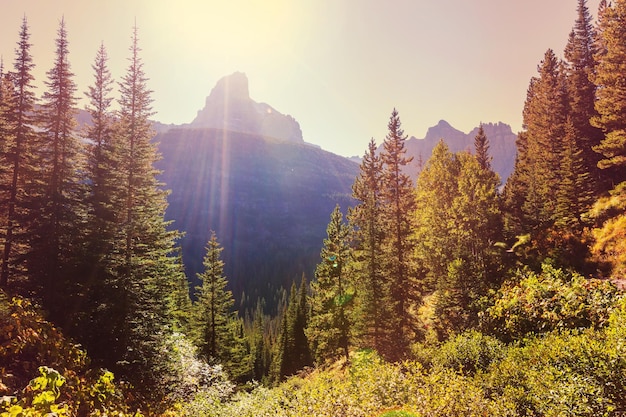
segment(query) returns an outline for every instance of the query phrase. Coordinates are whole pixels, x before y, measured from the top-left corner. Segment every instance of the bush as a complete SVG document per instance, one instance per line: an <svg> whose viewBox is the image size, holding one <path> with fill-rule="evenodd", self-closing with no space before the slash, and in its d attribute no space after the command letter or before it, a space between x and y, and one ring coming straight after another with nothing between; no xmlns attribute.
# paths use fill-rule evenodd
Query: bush
<svg viewBox="0 0 626 417"><path fill-rule="evenodd" d="M600 328L606 326L611 312L622 295L616 287L608 281L595 279L587 279L576 273L568 273L544 263L540 275L528 270L520 272L518 278L504 285L498 293L494 303L483 316L482 328L508 341L521 339L531 334L547 333L554 330L592 328Z"/></svg>
<svg viewBox="0 0 626 417"><path fill-rule="evenodd" d="M505 355L505 345L498 340L490 336L484 335L477 331L471 330L456 336L432 351L431 366L450 369L461 373L465 375L472 375L479 371L486 371L493 362L502 359Z"/></svg>

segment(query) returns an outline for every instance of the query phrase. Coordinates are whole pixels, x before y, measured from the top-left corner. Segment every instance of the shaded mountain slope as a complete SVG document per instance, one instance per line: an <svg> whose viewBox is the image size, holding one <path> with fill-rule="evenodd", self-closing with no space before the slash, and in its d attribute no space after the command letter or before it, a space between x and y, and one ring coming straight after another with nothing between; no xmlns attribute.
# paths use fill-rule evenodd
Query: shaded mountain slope
<svg viewBox="0 0 626 417"><path fill-rule="evenodd" d="M331 211L338 202L345 211L352 202L351 187L359 169L356 163L313 146L251 134L212 129L179 128L160 133L156 139L163 157L157 167L163 171L162 178L170 192L167 218L175 220L174 227L186 233L182 243L184 264L194 287L196 272L201 272L204 249L212 229L224 248L225 272L237 299L244 291L251 304L255 302L257 296L271 297L280 286L287 288L304 273L311 279L319 254Z"/></svg>

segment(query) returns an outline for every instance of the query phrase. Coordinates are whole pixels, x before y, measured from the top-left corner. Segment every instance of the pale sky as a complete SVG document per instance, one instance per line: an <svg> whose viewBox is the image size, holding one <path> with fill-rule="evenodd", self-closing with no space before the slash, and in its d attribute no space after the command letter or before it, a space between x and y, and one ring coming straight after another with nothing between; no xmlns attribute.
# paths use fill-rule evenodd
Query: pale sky
<svg viewBox="0 0 626 417"><path fill-rule="evenodd" d="M26 15L30 28L38 97L44 92L45 72L52 67L58 23L64 17L68 33L71 66L81 95L93 81L91 66L100 43L104 42L110 58L109 65L115 79L121 79L127 66L132 27L137 23L145 70L154 101L155 119L165 123L191 123L216 81L238 70L248 75L251 97L293 117L301 124L304 140L343 156L363 155L372 136L380 144L386 135L388 119L393 108L397 108L406 134L421 137L442 118L466 133L481 122L502 122L510 124L515 132L521 129L522 110L528 84L546 50L551 47L560 57L576 18L577 0L161 0L0 0L0 51L6 69L12 70L22 17ZM599 0L588 0L589 11L596 17Z"/></svg>

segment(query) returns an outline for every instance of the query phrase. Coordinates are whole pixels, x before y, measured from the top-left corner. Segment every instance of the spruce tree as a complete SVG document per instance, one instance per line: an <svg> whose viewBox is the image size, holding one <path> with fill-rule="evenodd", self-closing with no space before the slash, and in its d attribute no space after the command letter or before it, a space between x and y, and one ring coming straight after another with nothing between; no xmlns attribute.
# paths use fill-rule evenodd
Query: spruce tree
<svg viewBox="0 0 626 417"><path fill-rule="evenodd" d="M292 285L289 299L285 313L282 318L281 329L281 333L278 340L276 360L273 378L276 383L285 377L293 375L302 369L313 364L309 347L309 343L305 332L308 322L307 282L303 275L300 287L296 286L295 281Z"/></svg>
<svg viewBox="0 0 626 417"><path fill-rule="evenodd" d="M475 154L481 169L486 170L490 170L492 158L489 154L489 145L488 140L484 131L482 123L481 123L478 131L474 139L474 144Z"/></svg>
<svg viewBox="0 0 626 417"><path fill-rule="evenodd" d="M124 326L126 318L124 310L125 289L122 285L122 277L120 271L121 260L120 255L123 251L122 217L123 209L123 172L121 171L123 150L121 137L114 135L115 118L111 107L113 100L111 96L113 81L108 66L108 55L105 47L101 43L92 66L94 80L85 94L89 100L86 109L91 117L91 122L83 132L86 153L84 196L85 214L84 235L81 245L82 252L79 279L79 302L80 307L74 336L86 347L95 363L104 366L117 362L125 349L124 343L107 345L101 341L113 339Z"/></svg>
<svg viewBox="0 0 626 417"><path fill-rule="evenodd" d="M600 128L593 127L590 120L598 116L595 107L596 93L597 89L593 82L596 72L596 62L595 57L598 53L598 46L596 42L597 35L592 23L592 18L588 10L585 0L578 0L578 15L564 52L566 63L567 88L569 109L569 114L577 147L580 151L584 170L589 173L587 180L579 185L585 187L580 190L586 193L591 191L598 195L608 190L603 174L597 165L601 158L599 154L592 149L603 140L603 134Z"/></svg>
<svg viewBox="0 0 626 417"><path fill-rule="evenodd" d="M390 304L389 281L385 278L382 267L382 245L384 235L382 213L382 163L377 153L377 147L373 138L368 145L368 150L363 157L360 167L360 172L352 186L353 196L358 203L349 211L348 218L355 235L354 262L355 283L357 290L354 313L355 331L361 345L371 347L380 352L384 350L393 336L386 325L391 315Z"/></svg>
<svg viewBox="0 0 626 417"><path fill-rule="evenodd" d="M416 230L416 251L419 261L427 270L432 289L437 291L435 309L439 324L439 337L443 338L477 324L478 301L488 290L497 288L500 283L498 266L501 259L492 247L501 238L502 222L497 191L499 178L492 170L481 167L479 158L466 152L452 154L442 140L435 148L431 157L418 178L417 205L418 226Z"/></svg>
<svg viewBox="0 0 626 417"><path fill-rule="evenodd" d="M322 364L326 361L336 359L343 355L347 360L349 356L349 347L351 335L350 310L354 293L350 275L351 253L349 243L350 230L344 220L338 204L333 211L327 229L327 236L320 254L322 261L316 266L315 279L311 284L311 316L306 331L306 335L311 345L311 350L316 364Z"/></svg>
<svg viewBox="0 0 626 417"><path fill-rule="evenodd" d="M197 275L202 284L196 288L196 296L197 300L194 304L194 325L196 343L203 355L208 359L224 360L228 359L228 350L229 322L233 314L232 309L235 302L231 291L227 289L228 282L223 273L224 263L221 258L222 249L213 230L206 247L206 253L203 261L204 271Z"/></svg>
<svg viewBox="0 0 626 417"><path fill-rule="evenodd" d="M381 195L383 203L381 209L385 239L382 247L383 251L384 267L389 281L390 293L391 321L385 325L397 332L384 355L391 360L398 360L407 354L411 332L411 310L414 305L419 303L414 273L412 236L415 205L414 185L410 177L403 172L404 167L412 161L412 157L406 157L405 142L407 138L404 134L398 112L394 109L390 117L387 135L383 143L381 158L383 166Z"/></svg>
<svg viewBox="0 0 626 417"><path fill-rule="evenodd" d="M568 114L567 87L562 64L549 49L538 67L539 76L531 78L523 113L524 131L520 133L518 140L518 152L515 168L505 188L505 198L507 214L507 225L510 237L531 233L534 247L537 251L538 259L550 255L555 246L551 237L554 225L558 191L562 177L568 173L562 172L562 159Z"/></svg>
<svg viewBox="0 0 626 417"><path fill-rule="evenodd" d="M427 161L417 180L416 203L416 214L417 218L414 233L417 261L426 269L426 286L428 290L433 291L437 289L439 279L447 275L448 264L455 259L457 246L454 238L455 226L451 212L458 194L458 180L461 168L458 158L451 152L442 139L433 150L432 155Z"/></svg>
<svg viewBox="0 0 626 417"><path fill-rule="evenodd" d="M14 140L13 136L14 130L11 121L11 112L14 108L13 84L9 76L4 70L4 62L0 57L0 188L0 227L2 231L2 236L6 236L4 229L6 225L7 221L9 194L9 185L11 182L11 171L9 161L8 153ZM6 287L1 284L0 288Z"/></svg>
<svg viewBox="0 0 626 417"><path fill-rule="evenodd" d="M252 317L252 325L250 338L252 362L252 377L258 381L262 381L266 379L270 372L271 352L271 341L268 333L267 326L268 320L263 310L263 304L261 300L258 301Z"/></svg>
<svg viewBox="0 0 626 417"><path fill-rule="evenodd" d="M584 153L578 146L576 133L577 131L572 120L568 120L563 143L563 150L561 156L561 174L559 186L556 192L557 205L554 215L554 222L556 227L561 229L568 234L582 229L582 215L590 209L593 199L592 190L587 186L589 183L589 178L592 174L587 169L585 164Z"/></svg>
<svg viewBox="0 0 626 417"><path fill-rule="evenodd" d="M7 289L11 280L19 282L18 286L23 287L29 284L25 281L26 273L23 261L29 246L26 228L30 219L30 207L29 196L36 194L33 185L41 175L34 154L38 144L35 131L34 108L36 102L33 83L34 79L33 73L34 65L31 53L30 33L26 17L23 18L14 64L14 70L10 75L12 86L11 97L4 102L8 104L3 117L9 132L1 139L4 141L2 159L7 169L7 183L3 184L6 191L4 211L2 264L0 272L0 287Z"/></svg>
<svg viewBox="0 0 626 417"><path fill-rule="evenodd" d="M598 115L592 119L592 124L602 130L606 137L593 149L603 157L598 164L600 168L608 170L612 187L626 180L623 168L626 164L626 123L622 116L626 110L626 102L622 99L626 94L626 85L623 80L626 72L626 26L624 22L626 18L626 1L618 0L605 7L599 17L599 37L601 44L596 56L598 62L594 82L597 87L597 99L594 105Z"/></svg>
<svg viewBox="0 0 626 417"><path fill-rule="evenodd" d="M116 168L121 178L119 194L113 198L122 203L118 214L120 247L112 261L116 285L124 291L121 298L115 302L117 316L110 319L120 323L122 328L116 329L114 348L111 353L117 358L118 370L136 386L145 388L142 393L157 398L165 394L166 387L162 377L165 370L165 350L161 348L166 334L171 331L172 317L171 298L179 286L181 271L176 243L178 232L168 230L169 222L164 219L167 193L157 178L159 171L153 166L158 157L156 146L151 140L154 134L149 118L152 114L151 97L139 52L137 27L133 31L128 70L119 84L120 92L117 122L114 131L114 140L120 148L119 164Z"/></svg>
<svg viewBox="0 0 626 417"><path fill-rule="evenodd" d="M46 90L43 95L43 102L38 116L42 131L42 139L37 150L40 164L43 169L42 188L35 201L36 213L30 226L31 249L28 265L31 276L38 284L44 307L51 313L52 320L58 323L62 323L61 319L68 317L65 302L67 297L76 293L75 285L77 253L73 250L79 238L83 219L80 186L83 181L81 177L81 144L75 134L75 123L76 87L68 58L69 52L65 21L61 20L57 34L54 66L47 73Z"/></svg>

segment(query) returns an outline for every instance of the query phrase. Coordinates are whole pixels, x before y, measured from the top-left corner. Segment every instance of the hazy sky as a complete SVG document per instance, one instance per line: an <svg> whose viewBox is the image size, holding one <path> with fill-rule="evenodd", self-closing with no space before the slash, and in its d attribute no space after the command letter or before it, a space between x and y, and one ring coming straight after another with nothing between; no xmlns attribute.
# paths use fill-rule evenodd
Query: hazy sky
<svg viewBox="0 0 626 417"><path fill-rule="evenodd" d="M466 133L481 122L504 121L518 131L521 127L521 113L529 81L548 47L560 57L576 17L577 0L175 0L1 0L0 49L6 69L12 69L22 16L26 15L31 32L38 95L42 95L45 73L52 65L59 20L64 16L70 44L70 59L81 96L93 79L91 65L101 41L109 52L112 75L119 79L125 72L132 28L136 19L145 68L153 94L156 119L165 123L190 123L219 78L239 70L248 74L251 97L299 120L305 140L344 156L363 155L371 136L381 143L386 133L389 116L394 106L398 109L405 133L423 138L428 127L443 119ZM599 0L588 0L589 11L595 17Z"/></svg>

